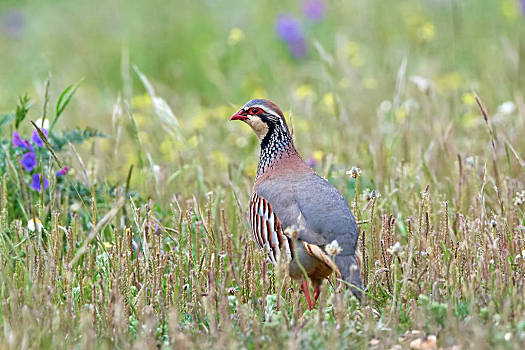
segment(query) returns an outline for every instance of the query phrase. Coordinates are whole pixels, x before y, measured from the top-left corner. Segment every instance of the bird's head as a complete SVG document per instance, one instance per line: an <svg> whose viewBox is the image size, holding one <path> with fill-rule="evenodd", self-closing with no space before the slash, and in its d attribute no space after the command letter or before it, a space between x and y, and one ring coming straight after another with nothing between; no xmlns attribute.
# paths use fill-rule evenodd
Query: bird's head
<svg viewBox="0 0 525 350"><path fill-rule="evenodd" d="M275 131L279 131L288 135L289 134L287 125L283 113L276 104L271 101L263 99L255 99L248 102L236 113L229 120L240 120L245 122L252 128L262 144L264 140L270 138Z"/></svg>

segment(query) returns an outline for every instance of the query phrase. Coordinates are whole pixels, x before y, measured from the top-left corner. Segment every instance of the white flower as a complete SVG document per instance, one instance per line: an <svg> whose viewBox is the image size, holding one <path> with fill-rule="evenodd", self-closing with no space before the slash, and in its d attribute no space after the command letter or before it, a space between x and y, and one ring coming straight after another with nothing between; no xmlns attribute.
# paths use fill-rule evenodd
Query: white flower
<svg viewBox="0 0 525 350"><path fill-rule="evenodd" d="M516 192L513 202L515 206L521 206L524 202L525 204L525 190L523 190L519 192Z"/></svg>
<svg viewBox="0 0 525 350"><path fill-rule="evenodd" d="M30 219L27 224L27 227L29 231L34 232L35 230L35 222L32 220L34 219ZM38 218L35 219L36 223L36 227L39 233L42 230L43 226L41 222Z"/></svg>
<svg viewBox="0 0 525 350"><path fill-rule="evenodd" d="M381 195L379 191L375 190L371 190L368 188L363 192L362 196L366 201L370 201L370 200L379 198Z"/></svg>
<svg viewBox="0 0 525 350"><path fill-rule="evenodd" d="M335 256L342 252L342 248L341 248L336 240L333 240L332 242L326 245L325 250L330 256Z"/></svg>
<svg viewBox="0 0 525 350"><path fill-rule="evenodd" d="M429 89L431 87L432 83L429 79L419 76L412 76L410 79L410 81L416 85L420 91L426 93Z"/></svg>
<svg viewBox="0 0 525 350"><path fill-rule="evenodd" d="M394 245L387 249L388 252L392 255L399 255L402 251L402 247L400 243L401 242L396 242Z"/></svg>
<svg viewBox="0 0 525 350"><path fill-rule="evenodd" d="M379 107L379 110L384 113L388 112L390 111L392 107L392 103L389 101L387 100L383 100L385 101L382 101Z"/></svg>
<svg viewBox="0 0 525 350"><path fill-rule="evenodd" d="M362 170L358 167L352 166L352 167L348 172L347 170L346 174L351 176L352 178L356 178L362 175Z"/></svg>
<svg viewBox="0 0 525 350"><path fill-rule="evenodd" d="M508 115L512 113L513 113L516 108L516 105L511 101L507 101L498 106L497 113L497 114L502 115Z"/></svg>
<svg viewBox="0 0 525 350"><path fill-rule="evenodd" d="M475 162L474 158L471 156L465 158L465 163L467 167L472 168L474 166Z"/></svg>
<svg viewBox="0 0 525 350"><path fill-rule="evenodd" d="M35 125L40 128L49 129L50 124L48 119L45 119L42 125L42 118L39 119L35 121Z"/></svg>
<svg viewBox="0 0 525 350"><path fill-rule="evenodd" d="M82 206L80 202L75 201L75 203L74 201L72 205L71 203L70 210L74 212L78 212L81 208Z"/></svg>

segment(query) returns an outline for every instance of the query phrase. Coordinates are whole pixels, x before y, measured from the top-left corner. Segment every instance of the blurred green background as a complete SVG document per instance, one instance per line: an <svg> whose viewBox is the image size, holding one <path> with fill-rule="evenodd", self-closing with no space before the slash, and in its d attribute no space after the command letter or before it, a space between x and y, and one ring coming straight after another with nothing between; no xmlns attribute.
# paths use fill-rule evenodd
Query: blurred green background
<svg viewBox="0 0 525 350"><path fill-rule="evenodd" d="M404 143L404 152L395 156L408 162L419 158L434 138L451 133L461 140L452 146L467 153L476 151L467 136L484 129L473 97L476 92L493 113L507 101L512 101L512 111L522 109L525 80L525 21L521 0L398 0L310 1L175 1L161 0L139 1L66 0L42 1L1 1L0 111L13 111L18 96L27 91L35 102L29 116L34 120L40 117L44 80L51 74L51 100L55 99L66 86L84 78L76 95L60 122L62 128L93 126L113 137L96 143L97 170L121 181L131 164L137 164L141 151L150 158L149 165L169 175L193 159L214 169L239 169L249 178L255 170L258 145L247 129L228 121L230 114L249 99L263 97L273 99L288 115L292 112L300 151L305 157L320 160L335 152L336 161L347 166L354 164L373 169L377 175L375 182L383 182L381 164L360 164L360 153L388 152L394 142ZM180 124L182 138L167 132L151 105L151 100L132 66L136 66L152 83L157 95L165 99ZM122 140L114 141L120 129L131 130L126 113L113 108L120 95L120 107L129 104L137 123L140 143L133 146L131 132L123 132ZM300 52L295 52L287 32L300 37ZM505 129L512 133L513 119L506 118ZM443 166L429 169L438 176ZM218 176L219 172L207 172L208 178Z"/></svg>

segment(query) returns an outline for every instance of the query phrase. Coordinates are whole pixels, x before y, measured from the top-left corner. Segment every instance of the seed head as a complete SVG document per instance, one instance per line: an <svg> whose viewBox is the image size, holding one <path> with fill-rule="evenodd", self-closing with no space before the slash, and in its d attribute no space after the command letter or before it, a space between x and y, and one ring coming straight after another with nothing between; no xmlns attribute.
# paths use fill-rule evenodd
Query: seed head
<svg viewBox="0 0 525 350"><path fill-rule="evenodd" d="M326 245L325 250L327 253L329 255L333 257L334 257L342 252L342 248L341 248L336 240L333 240L332 242Z"/></svg>
<svg viewBox="0 0 525 350"><path fill-rule="evenodd" d="M346 173L348 176L349 174L351 178L356 178L362 175L362 170L358 167L352 166L352 168L348 171Z"/></svg>
<svg viewBox="0 0 525 350"><path fill-rule="evenodd" d="M394 245L387 249L387 250L391 255L395 256L399 255L402 251L402 247L400 243L401 242L396 242Z"/></svg>
<svg viewBox="0 0 525 350"><path fill-rule="evenodd" d="M513 202L515 206L521 206L524 202L525 204L525 190L521 190L523 191L516 192Z"/></svg>

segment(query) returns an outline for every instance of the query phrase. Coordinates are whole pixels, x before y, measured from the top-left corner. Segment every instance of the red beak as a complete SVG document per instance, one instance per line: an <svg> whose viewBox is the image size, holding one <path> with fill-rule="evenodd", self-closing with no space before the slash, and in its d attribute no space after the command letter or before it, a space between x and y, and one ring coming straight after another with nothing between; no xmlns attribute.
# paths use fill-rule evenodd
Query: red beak
<svg viewBox="0 0 525 350"><path fill-rule="evenodd" d="M246 112L242 109L236 113L231 116L230 120L245 120L249 118L246 116Z"/></svg>

